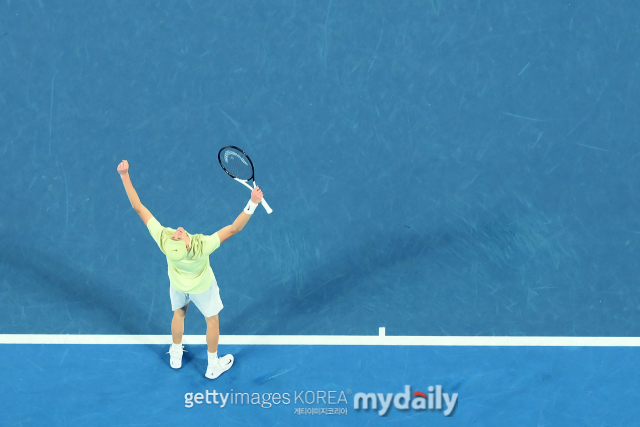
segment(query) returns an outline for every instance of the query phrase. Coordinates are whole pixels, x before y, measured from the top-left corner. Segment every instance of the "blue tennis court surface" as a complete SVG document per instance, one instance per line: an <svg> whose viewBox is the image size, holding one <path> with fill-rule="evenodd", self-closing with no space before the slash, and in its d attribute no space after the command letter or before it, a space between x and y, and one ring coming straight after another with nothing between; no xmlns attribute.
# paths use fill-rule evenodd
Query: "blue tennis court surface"
<svg viewBox="0 0 640 427"><path fill-rule="evenodd" d="M223 351L235 354L236 361L232 369L213 382L205 378L206 358L204 346L188 346L183 367L180 371L169 368L166 345L2 345L2 365L12 367L3 371L2 405L3 425L123 425L130 426L167 425L174 422L221 426L242 425L487 425L574 425L591 426L636 425L640 410L637 404L638 348L601 347L458 347L374 346L225 346ZM429 395L429 386L433 387L433 409L397 409L392 402L396 394L403 394L408 384L412 400L416 391ZM382 393L384 402L393 393L387 414L380 416L384 407L379 399L376 408L354 409L356 393ZM449 416L444 416L447 406L443 397L441 410L435 409L437 385L451 398L457 392L457 399ZM398 403L401 407L406 401L399 398Z"/></svg>
<svg viewBox="0 0 640 427"><path fill-rule="evenodd" d="M512 425L638 426L637 392L640 321L640 150L638 129L640 58L637 2L484 0L264 2L122 1L0 1L0 333L0 425L162 425L193 420L195 425ZM236 353L236 365L216 381L204 380L205 349L200 340L187 345L186 365L178 372L168 367L171 315L167 262L129 202L116 168L124 158L129 162L131 180L141 200L163 226L211 235L232 222L248 202L250 191L227 176L217 162L218 149L231 144L243 148L255 163L255 178L274 212L268 216L260 207L244 229L211 254L211 263L225 308L220 312L221 354ZM184 394L229 391L281 398L274 406L196 404L186 409ZM434 395L459 393L455 410L420 410L432 387ZM203 338L206 323L194 307L186 317L186 334ZM224 341L231 337L294 336L293 342ZM388 396L419 407L378 413ZM345 392L339 403L318 403L318 392ZM383 327L390 340L376 343L356 337L372 337ZM294 392L314 392L314 403L295 401ZM378 409L354 409L365 401Z"/></svg>

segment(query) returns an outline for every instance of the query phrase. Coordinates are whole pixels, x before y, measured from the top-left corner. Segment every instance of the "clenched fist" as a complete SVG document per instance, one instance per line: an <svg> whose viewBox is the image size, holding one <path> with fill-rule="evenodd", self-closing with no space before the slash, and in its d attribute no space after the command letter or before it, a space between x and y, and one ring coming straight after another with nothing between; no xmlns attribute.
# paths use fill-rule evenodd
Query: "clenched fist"
<svg viewBox="0 0 640 427"><path fill-rule="evenodd" d="M128 175L129 165L127 160L122 160L122 162L118 165L117 170L121 176L123 176Z"/></svg>

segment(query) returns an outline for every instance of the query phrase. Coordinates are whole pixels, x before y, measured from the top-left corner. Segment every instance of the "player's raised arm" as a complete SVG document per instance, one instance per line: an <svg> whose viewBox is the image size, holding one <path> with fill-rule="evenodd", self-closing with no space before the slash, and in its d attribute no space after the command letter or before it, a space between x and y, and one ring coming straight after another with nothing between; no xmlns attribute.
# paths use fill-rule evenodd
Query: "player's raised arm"
<svg viewBox="0 0 640 427"><path fill-rule="evenodd" d="M235 234L241 231L250 219L257 206L263 199L263 193L257 186L252 190L251 199L243 211L232 224L221 229L217 233L221 243L222 243Z"/></svg>
<svg viewBox="0 0 640 427"><path fill-rule="evenodd" d="M127 160L123 160L119 165L117 169L120 175L127 194L130 202L134 210L137 212L144 223L146 225L151 218L152 218L152 214L148 210L141 202L131 182L128 171L129 167Z"/></svg>

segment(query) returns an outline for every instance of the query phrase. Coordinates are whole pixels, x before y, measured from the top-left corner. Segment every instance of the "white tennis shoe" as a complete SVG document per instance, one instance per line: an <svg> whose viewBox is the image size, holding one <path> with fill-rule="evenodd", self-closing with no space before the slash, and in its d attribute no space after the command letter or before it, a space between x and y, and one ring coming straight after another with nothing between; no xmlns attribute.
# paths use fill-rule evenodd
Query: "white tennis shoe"
<svg viewBox="0 0 640 427"><path fill-rule="evenodd" d="M185 352L183 345L179 345L179 347L175 347L171 345L168 353L170 356L170 366L175 369L181 368L182 362L183 352Z"/></svg>
<svg viewBox="0 0 640 427"><path fill-rule="evenodd" d="M233 364L234 360L233 355L229 354L219 358L215 361L209 362L205 376L210 379L214 379L220 376L221 374L230 369Z"/></svg>

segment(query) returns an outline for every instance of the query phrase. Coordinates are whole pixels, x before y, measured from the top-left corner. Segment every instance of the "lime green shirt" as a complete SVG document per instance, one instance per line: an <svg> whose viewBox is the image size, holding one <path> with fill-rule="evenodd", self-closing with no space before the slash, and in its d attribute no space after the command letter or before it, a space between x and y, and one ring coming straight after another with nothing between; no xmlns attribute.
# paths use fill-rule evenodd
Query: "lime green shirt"
<svg viewBox="0 0 640 427"><path fill-rule="evenodd" d="M196 294L206 291L216 279L210 266L209 255L217 249L220 245L220 240L218 234L208 235L192 235L187 233L191 239L192 243L188 257L179 261L175 261L167 257L168 269L168 275L170 279L170 284L176 291L187 293ZM161 241L163 230L167 229L160 224L153 216L147 223L149 232L163 252ZM198 240L197 253L194 254L194 240Z"/></svg>

